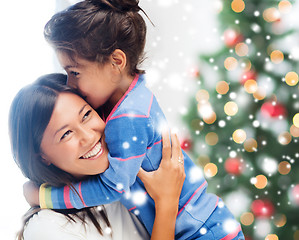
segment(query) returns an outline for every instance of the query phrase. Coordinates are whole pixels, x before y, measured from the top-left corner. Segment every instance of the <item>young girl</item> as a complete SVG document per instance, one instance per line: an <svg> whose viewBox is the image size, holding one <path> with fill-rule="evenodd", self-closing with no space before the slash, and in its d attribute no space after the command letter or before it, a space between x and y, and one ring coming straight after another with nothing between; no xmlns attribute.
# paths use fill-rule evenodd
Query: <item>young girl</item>
<svg viewBox="0 0 299 240"><path fill-rule="evenodd" d="M115 201L119 200L142 221L147 230L151 234L154 221L154 202L146 193L142 182L136 177L140 166L148 171L154 171L159 166L161 155L161 129L166 123L164 115L153 94L145 86L143 71L137 67L142 60L146 34L146 26L144 20L139 14L140 8L136 0L91 0L80 2L61 12L54 15L45 27L45 36L48 42L53 45L61 64L68 74L68 85L78 90L94 108L101 107L101 113L106 122L105 140L109 149L109 168L103 173L98 176L87 179L75 185L76 189L82 189L80 198L67 187L63 188L40 188L40 207L45 208L81 208ZM240 225L218 197L212 194L206 193L207 183L202 173L184 152L184 158L178 161L185 163L186 178L181 194L176 225L175 239L244 239ZM97 157L98 151L86 153L85 158ZM66 137L71 138L73 133L69 132Z"/></svg>
<svg viewBox="0 0 299 240"><path fill-rule="evenodd" d="M67 185L73 187L72 182L84 179L91 175L98 174L106 170L109 164L107 156L108 150L104 141L104 132L105 124L95 111L80 97L74 93L66 84L67 75L59 74L49 74L40 78L35 82L21 89L14 99L11 108L9 120L9 129L13 155L16 162L26 177L32 180L38 186L45 182L54 186L60 186ZM81 210L72 209L56 211L35 209L27 214L25 231L20 233L19 239L31 240L76 239L114 239L135 240L149 239L148 234L140 222L117 201L99 208L85 208ZM142 171L138 174L148 187L148 191L156 202L156 211L155 224L151 239L173 239L177 209L180 193L184 180L184 165L177 165L177 160L181 153L179 142L176 136L172 135L172 152L168 135L163 136L163 158L157 171L150 173ZM102 150L98 157L91 160L80 157L100 139L100 144L96 145ZM72 131L72 139L67 139L67 131ZM171 205L168 200L174 201Z"/></svg>

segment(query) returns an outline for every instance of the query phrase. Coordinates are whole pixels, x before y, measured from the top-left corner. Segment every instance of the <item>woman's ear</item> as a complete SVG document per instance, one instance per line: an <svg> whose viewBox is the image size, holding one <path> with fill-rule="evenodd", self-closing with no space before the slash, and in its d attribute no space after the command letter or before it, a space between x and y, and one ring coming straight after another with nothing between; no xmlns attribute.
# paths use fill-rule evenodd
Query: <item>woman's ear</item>
<svg viewBox="0 0 299 240"><path fill-rule="evenodd" d="M126 54L121 50L120 49L117 49L111 54L110 59L111 57L111 62L113 66L119 68L117 69L121 71L124 70L127 64Z"/></svg>

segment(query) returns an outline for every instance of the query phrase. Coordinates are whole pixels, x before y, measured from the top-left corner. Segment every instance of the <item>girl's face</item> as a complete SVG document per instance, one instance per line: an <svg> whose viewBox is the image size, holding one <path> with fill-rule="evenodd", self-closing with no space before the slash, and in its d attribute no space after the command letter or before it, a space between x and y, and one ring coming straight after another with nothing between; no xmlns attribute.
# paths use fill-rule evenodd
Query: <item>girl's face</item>
<svg viewBox="0 0 299 240"><path fill-rule="evenodd" d="M95 175L103 172L109 167L108 156L108 152L106 144L104 140L104 134L105 124L95 111L80 97L72 93L60 93L58 97L49 123L44 133L41 144L42 156L46 164L52 164L61 169L73 175L74 177L81 178L87 175Z"/></svg>
<svg viewBox="0 0 299 240"><path fill-rule="evenodd" d="M115 104L119 100L120 82L120 76L113 66L110 62L107 63L102 66L98 62L94 62L88 61L84 59L76 58L74 62L68 55L62 52L57 52L57 56L60 63L67 73L68 77L68 85L79 90L82 95L86 97L86 101L95 109L101 106L109 100L110 101Z"/></svg>

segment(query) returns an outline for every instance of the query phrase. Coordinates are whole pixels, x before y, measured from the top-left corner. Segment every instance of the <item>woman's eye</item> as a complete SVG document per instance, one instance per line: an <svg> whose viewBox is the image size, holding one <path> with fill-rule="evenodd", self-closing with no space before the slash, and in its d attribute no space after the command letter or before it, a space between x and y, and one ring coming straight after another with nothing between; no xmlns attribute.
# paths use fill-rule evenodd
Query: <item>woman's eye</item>
<svg viewBox="0 0 299 240"><path fill-rule="evenodd" d="M87 117L88 119L88 115L89 117L92 111L90 110L88 111L84 114L83 119L84 121Z"/></svg>
<svg viewBox="0 0 299 240"><path fill-rule="evenodd" d="M63 134L63 135L60 140L62 140L70 134L72 132L69 130L67 131Z"/></svg>

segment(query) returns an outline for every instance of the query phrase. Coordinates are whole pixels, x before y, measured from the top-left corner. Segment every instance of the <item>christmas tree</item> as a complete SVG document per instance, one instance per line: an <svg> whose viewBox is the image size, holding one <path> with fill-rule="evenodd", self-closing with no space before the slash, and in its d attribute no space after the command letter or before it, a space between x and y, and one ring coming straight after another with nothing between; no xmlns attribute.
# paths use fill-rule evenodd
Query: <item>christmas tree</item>
<svg viewBox="0 0 299 240"><path fill-rule="evenodd" d="M222 197L241 224L246 239L287 240L299 240L299 92L298 88L299 54L299 48L295 47L299 39L297 31L290 26L285 20L288 14L299 14L292 12L293 1L247 0L235 0L231 1L223 0L219 6L220 27L222 34L223 47L208 55L200 56L199 74L197 79L199 88L195 95L191 100L188 113L184 117L190 130L190 141L186 140L182 145L203 169L209 183L209 192L213 192Z"/></svg>

